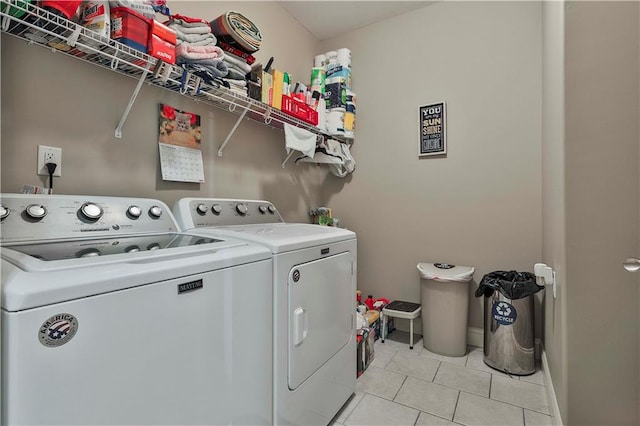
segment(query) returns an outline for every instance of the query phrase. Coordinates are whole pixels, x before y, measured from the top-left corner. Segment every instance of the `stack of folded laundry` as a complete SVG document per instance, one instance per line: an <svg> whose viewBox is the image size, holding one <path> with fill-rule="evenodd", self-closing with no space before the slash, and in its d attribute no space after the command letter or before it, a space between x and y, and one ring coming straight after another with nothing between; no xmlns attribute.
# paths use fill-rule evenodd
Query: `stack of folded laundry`
<svg viewBox="0 0 640 426"><path fill-rule="evenodd" d="M246 75L251 72L251 64L255 63L255 58L252 54L259 50L260 45L262 41L262 36L260 31L254 23L238 12L229 11L210 22L210 27L217 40L217 44L224 52L224 62L227 66L229 71L225 80L230 84L232 90L247 96L247 82Z"/></svg>
<svg viewBox="0 0 640 426"><path fill-rule="evenodd" d="M211 30L209 24L206 20L179 15L172 15L170 20L164 24L176 31L177 39L176 54L177 64L181 65L210 84L214 83L217 85L223 84L222 79L226 77L228 73L228 68L224 60L224 54L222 50L216 46L217 41Z"/></svg>

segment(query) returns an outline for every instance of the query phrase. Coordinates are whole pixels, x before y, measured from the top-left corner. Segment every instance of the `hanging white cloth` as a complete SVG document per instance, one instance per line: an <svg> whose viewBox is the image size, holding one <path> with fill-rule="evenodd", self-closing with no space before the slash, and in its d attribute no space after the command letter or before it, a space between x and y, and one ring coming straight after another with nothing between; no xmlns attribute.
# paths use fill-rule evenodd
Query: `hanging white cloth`
<svg viewBox="0 0 640 426"><path fill-rule="evenodd" d="M288 154L292 150L296 150L309 157L313 158L316 146L316 135L305 129L290 125L291 124L284 123L285 143Z"/></svg>

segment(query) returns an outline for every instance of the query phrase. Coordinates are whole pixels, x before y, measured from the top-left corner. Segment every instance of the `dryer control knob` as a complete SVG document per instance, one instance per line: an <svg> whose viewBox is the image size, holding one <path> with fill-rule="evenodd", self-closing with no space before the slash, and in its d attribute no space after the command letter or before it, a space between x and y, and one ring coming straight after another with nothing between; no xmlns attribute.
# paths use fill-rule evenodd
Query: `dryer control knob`
<svg viewBox="0 0 640 426"><path fill-rule="evenodd" d="M248 210L248 207L244 204L241 203L236 205L236 210L239 214L243 216L247 214Z"/></svg>
<svg viewBox="0 0 640 426"><path fill-rule="evenodd" d="M28 206L27 206L25 210L26 215L31 218L34 219L38 219L38 220L43 218L47 215L47 211L46 207L38 204L32 204Z"/></svg>
<svg viewBox="0 0 640 426"><path fill-rule="evenodd" d="M0 206L0 220L3 220L10 215L10 210L5 207L1 205Z"/></svg>
<svg viewBox="0 0 640 426"><path fill-rule="evenodd" d="M94 203L86 202L81 206L80 211L82 215L87 219L92 220L98 220L102 216L104 212L102 208Z"/></svg>
<svg viewBox="0 0 640 426"><path fill-rule="evenodd" d="M214 214L219 215L222 211L222 207L218 204L214 204L212 207L212 210Z"/></svg>
<svg viewBox="0 0 640 426"><path fill-rule="evenodd" d="M135 245L133 245L126 248L125 247L125 252L128 253L130 253L139 252L140 250L139 246Z"/></svg>
<svg viewBox="0 0 640 426"><path fill-rule="evenodd" d="M262 214L266 214L268 210L268 208L266 206L262 205L261 204L258 208L260 213Z"/></svg>
<svg viewBox="0 0 640 426"><path fill-rule="evenodd" d="M198 205L196 208L197 212L202 215L206 214L208 210L208 208L205 204L201 203L202 204L198 204Z"/></svg>
<svg viewBox="0 0 640 426"><path fill-rule="evenodd" d="M131 217L135 219L139 218L141 215L142 213L141 208L135 205L130 205L127 210L127 214Z"/></svg>
<svg viewBox="0 0 640 426"><path fill-rule="evenodd" d="M163 212L160 206L152 206L149 210L149 215L154 218L160 218Z"/></svg>
<svg viewBox="0 0 640 426"><path fill-rule="evenodd" d="M269 205L268 208L268 209L271 214L275 214L276 209L275 208L273 205Z"/></svg>

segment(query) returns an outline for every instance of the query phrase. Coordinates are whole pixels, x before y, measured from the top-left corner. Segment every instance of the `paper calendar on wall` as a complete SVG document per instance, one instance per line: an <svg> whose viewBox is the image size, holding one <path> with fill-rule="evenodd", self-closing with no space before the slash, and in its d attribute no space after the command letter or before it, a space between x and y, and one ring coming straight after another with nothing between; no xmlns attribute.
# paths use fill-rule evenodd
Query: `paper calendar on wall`
<svg viewBox="0 0 640 426"><path fill-rule="evenodd" d="M159 147L161 170L163 180L173 181L205 183L201 143L200 115L179 110L167 105L159 104Z"/></svg>

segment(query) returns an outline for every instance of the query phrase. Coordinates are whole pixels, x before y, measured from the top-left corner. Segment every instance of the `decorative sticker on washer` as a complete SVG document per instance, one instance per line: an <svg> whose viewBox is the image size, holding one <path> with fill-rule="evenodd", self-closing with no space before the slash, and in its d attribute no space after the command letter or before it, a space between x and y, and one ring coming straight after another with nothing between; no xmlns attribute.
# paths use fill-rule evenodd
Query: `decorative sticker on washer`
<svg viewBox="0 0 640 426"><path fill-rule="evenodd" d="M40 343L47 347L57 347L67 343L75 336L78 328L78 322L75 316L67 313L62 313L51 316L41 326L38 333L38 336Z"/></svg>
<svg viewBox="0 0 640 426"><path fill-rule="evenodd" d="M502 301L495 301L492 306L492 318L502 325L512 325L515 321L517 317L517 312L514 306L506 302Z"/></svg>
<svg viewBox="0 0 640 426"><path fill-rule="evenodd" d="M296 284L299 281L300 277L300 271L297 269L293 271L293 280Z"/></svg>

